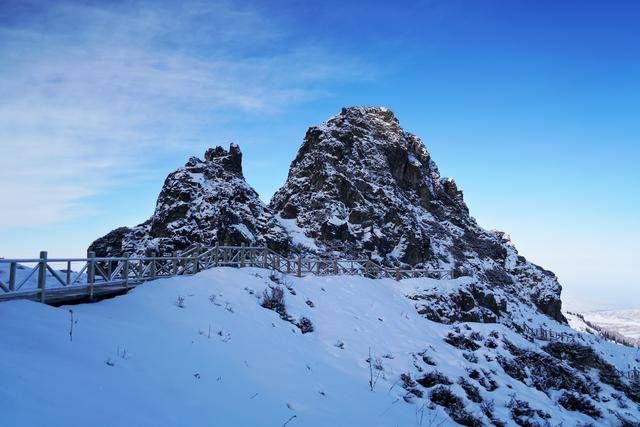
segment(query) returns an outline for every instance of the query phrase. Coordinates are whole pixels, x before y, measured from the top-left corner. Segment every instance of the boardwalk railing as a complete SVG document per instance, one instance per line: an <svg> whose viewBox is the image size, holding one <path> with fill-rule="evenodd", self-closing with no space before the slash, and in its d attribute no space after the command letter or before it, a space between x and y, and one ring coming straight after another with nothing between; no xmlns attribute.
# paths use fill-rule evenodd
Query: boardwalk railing
<svg viewBox="0 0 640 427"><path fill-rule="evenodd" d="M565 332L557 332L550 329L546 329L541 326L537 328L532 328L525 324L519 326L524 336L531 341L535 340L548 341L558 341L568 343L573 343L577 342L576 335L571 333ZM583 339L580 336L579 339Z"/></svg>
<svg viewBox="0 0 640 427"><path fill-rule="evenodd" d="M338 259L318 257L284 256L266 247L240 246L216 246L208 248L197 245L185 251L168 256L132 257L97 257L90 252L87 258L53 259L47 257L47 252L42 251L37 259L0 259L0 272L8 270L8 278L0 274L0 300L20 298L34 299L44 302L57 302L86 296L92 299L97 296L125 291L142 283L159 278L193 274L206 269L225 266L240 267L258 267L272 270L285 274L294 274L299 277L309 274L320 275L358 275L374 278L392 278L396 280L425 277L439 279L452 278L450 270L406 269L384 267L368 259Z"/></svg>
<svg viewBox="0 0 640 427"><path fill-rule="evenodd" d="M550 329L544 328L541 326L537 328L532 328L525 324L516 326L518 326L525 338L533 342L537 340L553 342L553 341L567 343L577 343L579 340L584 342L584 339L580 333L556 332ZM618 370L619 374L632 382L640 382L640 367L629 367L628 370Z"/></svg>

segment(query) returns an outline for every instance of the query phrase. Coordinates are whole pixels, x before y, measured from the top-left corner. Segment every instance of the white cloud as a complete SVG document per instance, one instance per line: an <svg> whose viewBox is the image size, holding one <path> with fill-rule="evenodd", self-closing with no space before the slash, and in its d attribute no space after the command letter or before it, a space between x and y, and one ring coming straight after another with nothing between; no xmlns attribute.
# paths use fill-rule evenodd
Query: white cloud
<svg viewBox="0 0 640 427"><path fill-rule="evenodd" d="M160 6L154 2L101 7L62 2L51 2L47 5L28 4L29 14L15 6L10 24L0 28L0 180L0 229L57 222L89 209L87 198L111 187L121 178L135 173L151 148L158 151L174 149L208 123L218 113L271 114L283 108L321 95L324 81L357 77L360 68L356 64L322 50L284 42L283 33L253 11L222 2L180 2Z"/></svg>

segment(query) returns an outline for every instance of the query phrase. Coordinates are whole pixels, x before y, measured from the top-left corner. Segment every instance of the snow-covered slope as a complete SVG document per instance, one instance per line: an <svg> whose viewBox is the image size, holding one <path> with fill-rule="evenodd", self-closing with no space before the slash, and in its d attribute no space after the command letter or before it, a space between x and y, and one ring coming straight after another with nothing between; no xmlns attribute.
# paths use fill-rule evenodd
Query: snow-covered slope
<svg viewBox="0 0 640 427"><path fill-rule="evenodd" d="M419 303L415 298L429 288L445 293L468 284L470 277L447 281L412 279L399 282L358 277L271 277L267 270L217 268L193 276L158 280L145 284L126 295L97 303L56 308L26 301L0 303L0 413L4 425L110 426L114 425L159 426L167 425L336 426L410 426L453 425L453 419L468 425L618 425L623 418L636 423L639 419L640 391L615 373L635 364L633 350L574 332L523 304L518 313L534 327L540 326L573 335L575 342L568 344L528 341L504 325L480 323L445 324L433 322L418 313ZM286 314L262 307L265 289L283 288ZM70 339L71 309L74 321Z"/></svg>
<svg viewBox="0 0 640 427"><path fill-rule="evenodd" d="M229 150L219 147L208 149L202 159L192 157L185 166L169 174L159 195L153 216L144 223L132 228L122 227L114 230L92 243L88 250L95 252L97 256L120 256L125 252L134 255L148 256L152 252L159 254L169 254L177 250L183 250L196 243L211 245L215 243L237 245L268 245L274 249L284 252L288 251L288 237L253 188L246 183L242 170L242 153L237 145L231 144Z"/></svg>

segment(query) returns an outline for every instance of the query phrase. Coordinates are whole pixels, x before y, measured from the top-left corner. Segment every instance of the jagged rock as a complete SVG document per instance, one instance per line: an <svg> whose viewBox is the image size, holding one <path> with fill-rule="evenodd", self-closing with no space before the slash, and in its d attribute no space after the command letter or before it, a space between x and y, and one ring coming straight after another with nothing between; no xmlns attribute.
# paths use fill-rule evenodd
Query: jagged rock
<svg viewBox="0 0 640 427"><path fill-rule="evenodd" d="M207 150L203 159L191 158L186 165L168 176L158 198L155 212L149 220L133 228L120 228L95 241L90 247L98 256L119 255L125 252L142 255L165 254L184 249L198 242L208 245L215 243L267 245L281 252L288 252L291 245L297 250L335 256L360 258L367 257L390 266L412 266L453 271L454 277L472 276L474 281L446 291L424 292L413 297L427 301L417 308L430 319L443 322L464 321L495 322L509 314L508 306L527 303L554 319L564 322L560 299L561 288L554 274L529 262L518 254L506 233L483 230L470 215L461 192L453 180L443 177L419 138L403 130L394 114L386 108L354 107L345 109L322 125L310 128L292 165L285 185L275 193L268 209L244 179L242 172L242 152L233 143L228 150L218 147Z"/></svg>
<svg viewBox="0 0 640 427"><path fill-rule="evenodd" d="M253 188L246 183L242 171L242 153L237 145L231 144L228 151L221 147L211 148L206 151L204 160L193 157L181 168L171 173L166 179L157 201L155 212L149 220L133 228L120 227L97 240L88 248L99 256L118 256L126 252L137 255L166 254L185 249L196 243L211 245L216 243L238 245L243 243L249 245L266 245L281 252L288 252L288 237Z"/></svg>
<svg viewBox="0 0 640 427"><path fill-rule="evenodd" d="M293 246L302 251L356 257L369 256L375 261L394 266L424 266L432 268L453 270L456 277L473 275L478 281L473 293L462 290L458 297L451 296L450 302L460 305L462 316L446 316L448 321L458 320L495 322L506 308L492 297L496 289L504 290L505 299L526 301L554 319L564 322L560 299L561 288L554 274L530 263L519 255L506 233L483 230L470 215L461 192L453 180L443 177L420 139L402 129L395 115L389 109L374 107L348 107L322 125L309 128L300 149L291 165L287 181L272 198L270 206L278 214L281 224L291 232ZM441 317L433 307L426 307L433 320Z"/></svg>

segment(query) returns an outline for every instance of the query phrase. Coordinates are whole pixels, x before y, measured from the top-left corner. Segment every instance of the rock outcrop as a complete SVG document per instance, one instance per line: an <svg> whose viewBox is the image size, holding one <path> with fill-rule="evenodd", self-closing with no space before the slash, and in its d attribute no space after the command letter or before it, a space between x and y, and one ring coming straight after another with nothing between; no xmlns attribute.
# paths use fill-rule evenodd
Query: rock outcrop
<svg viewBox="0 0 640 427"><path fill-rule="evenodd" d="M211 245L217 243L235 245L266 245L282 252L288 252L288 239L284 230L274 219L273 215L260 199L255 190L246 183L242 170L242 153L237 145L231 144L229 150L219 147L209 149L205 152L204 159L193 157L182 167L168 175L158 198L154 214L149 220L133 228L122 227L114 230L91 244L89 250L95 252L97 256L119 256L126 252L133 255L166 254L186 249L196 243Z"/></svg>
<svg viewBox="0 0 640 427"><path fill-rule="evenodd" d="M455 277L472 277L464 285L445 292L441 289L412 296L423 305L420 309L431 319L443 322L464 321L494 322L505 316L511 318L521 301L531 305L552 318L564 322L560 299L561 288L554 274L529 262L518 254L506 233L484 230L470 215L461 192L453 180L443 177L420 139L403 130L394 114L386 108L354 107L346 108L322 125L309 128L300 149L291 165L286 184L275 193L268 208L243 178L242 155L238 146L232 144L228 150L218 147L207 150L203 159L191 158L186 165L168 176L159 196L154 214L149 220L133 228L119 228L94 242L89 248L99 256L121 255L125 252L138 255L167 254L187 248L195 243L265 245L281 252L295 251L342 257L366 257L388 266L419 267L453 271Z"/></svg>
<svg viewBox="0 0 640 427"><path fill-rule="evenodd" d="M479 320L492 319L500 315L500 307L507 308L507 304L497 305L493 299L482 296L492 294L494 288L500 288L508 297L531 302L552 318L564 321L560 308L560 286L554 274L530 263L519 255L505 233L483 230L470 215L461 192L453 180L442 176L421 140L414 135L403 130L394 114L386 108L353 107L345 109L322 125L309 128L300 149L291 165L287 181L273 196L270 205L281 223L291 233L293 246L299 250L332 255L367 256L375 261L393 266L412 266L454 270L456 276L472 276L478 281L472 287L450 296L451 302L465 301L471 312L485 315L466 314L448 320ZM443 299L442 293L433 296L423 295L425 299ZM487 310L472 310L479 307Z"/></svg>

